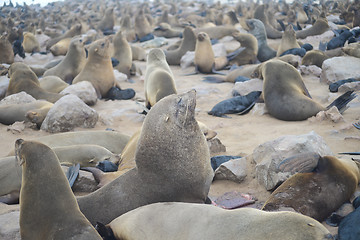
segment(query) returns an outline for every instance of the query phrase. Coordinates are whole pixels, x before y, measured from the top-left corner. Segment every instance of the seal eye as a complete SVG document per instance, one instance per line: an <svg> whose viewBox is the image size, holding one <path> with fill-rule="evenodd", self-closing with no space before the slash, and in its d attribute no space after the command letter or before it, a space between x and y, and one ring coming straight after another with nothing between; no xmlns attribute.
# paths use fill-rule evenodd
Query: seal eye
<svg viewBox="0 0 360 240"><path fill-rule="evenodd" d="M102 42L101 47L104 47L105 45L105 43L103 43Z"/></svg>

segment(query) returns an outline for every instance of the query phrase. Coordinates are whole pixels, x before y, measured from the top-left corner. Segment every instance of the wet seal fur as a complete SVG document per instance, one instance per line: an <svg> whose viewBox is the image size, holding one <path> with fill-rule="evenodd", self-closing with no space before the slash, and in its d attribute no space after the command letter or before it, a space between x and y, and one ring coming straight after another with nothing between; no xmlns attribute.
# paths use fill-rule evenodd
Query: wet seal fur
<svg viewBox="0 0 360 240"><path fill-rule="evenodd" d="M181 95L170 95L160 100L149 112L145 118L135 154L136 168L132 169L98 190L86 196L78 198L80 209L94 225L97 221L106 224L122 214L141 206L156 202L177 201L201 203L205 202L213 177L213 171L210 164L210 155L206 140L199 127L194 117L195 113L195 100L196 94L194 90ZM184 153L183 149L189 149ZM97 208L93 209L95 204Z"/></svg>
<svg viewBox="0 0 360 240"><path fill-rule="evenodd" d="M147 63L145 76L145 80L144 84L145 90L146 107L149 109L158 101L166 96L177 93L173 74L169 66L166 61L164 53L161 49L153 48L149 53L147 59Z"/></svg>
<svg viewBox="0 0 360 240"><path fill-rule="evenodd" d="M166 203L157 203L138 208L119 217L106 226L105 235L112 232L114 239L124 239L141 240L146 239L169 240L189 239L196 240L204 239L211 240L224 239L237 239L241 240L256 239L281 240L301 240L305 239L310 240L328 240L333 239L328 230L321 224L315 220L297 213L287 211L270 213L251 208L244 208L232 210L226 210L212 205L168 202Z"/></svg>
<svg viewBox="0 0 360 240"><path fill-rule="evenodd" d="M282 207L288 207L292 208L296 211L320 221L322 221L329 216L332 212L337 210L342 204L349 200L355 191L359 182L360 176L358 165L354 161L346 159L341 159L331 156L326 156L322 157L318 155L313 158L309 158L305 155L299 155L282 162L279 167L281 171L291 171L295 170L300 172L292 176L277 188L270 196L265 203L262 209L268 211L273 211ZM303 166L310 165L304 163L315 160L315 168L313 172L303 171Z"/></svg>
<svg viewBox="0 0 360 240"><path fill-rule="evenodd" d="M26 141L19 139L15 142L16 155L17 159L22 167L22 184L20 192L20 234L22 239L81 239L102 240L100 236L81 212L64 173L61 168L57 157L53 151L45 145L37 142Z"/></svg>

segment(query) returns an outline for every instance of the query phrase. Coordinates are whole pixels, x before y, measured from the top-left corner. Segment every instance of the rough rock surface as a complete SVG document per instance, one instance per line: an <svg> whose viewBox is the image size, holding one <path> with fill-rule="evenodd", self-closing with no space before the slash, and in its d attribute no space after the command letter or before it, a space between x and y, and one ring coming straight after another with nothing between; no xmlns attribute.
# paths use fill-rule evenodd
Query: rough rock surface
<svg viewBox="0 0 360 240"><path fill-rule="evenodd" d="M95 90L93 86L90 82L86 81L82 81L75 84L69 86L59 93L64 95L69 94L73 94L77 96L88 105L94 105L97 101L97 95Z"/></svg>
<svg viewBox="0 0 360 240"><path fill-rule="evenodd" d="M0 101L0 104L20 104L29 103L37 100L30 95L23 91L18 93L10 95L6 97Z"/></svg>
<svg viewBox="0 0 360 240"><path fill-rule="evenodd" d="M351 78L360 78L360 58L358 58L350 56L343 56L339 57L336 57L330 58L324 61L322 67L322 72L320 78L320 80L329 84L337 81L340 80Z"/></svg>
<svg viewBox="0 0 360 240"><path fill-rule="evenodd" d="M263 87L263 81L259 79L255 78L256 79L250 79L249 81L241 82L236 82L232 90L232 95L239 94L242 96L244 96L254 91L262 91Z"/></svg>
<svg viewBox="0 0 360 240"><path fill-rule="evenodd" d="M222 164L216 169L215 174L215 180L228 180L240 183L244 180L247 175L246 172L247 166L246 162L246 158L239 158L235 159L232 159Z"/></svg>

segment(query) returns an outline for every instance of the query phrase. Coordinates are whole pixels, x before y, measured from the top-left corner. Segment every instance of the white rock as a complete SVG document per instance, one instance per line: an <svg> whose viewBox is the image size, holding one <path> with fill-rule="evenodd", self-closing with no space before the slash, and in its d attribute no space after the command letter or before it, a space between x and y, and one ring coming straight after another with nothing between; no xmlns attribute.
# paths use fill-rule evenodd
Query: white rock
<svg viewBox="0 0 360 240"><path fill-rule="evenodd" d="M96 111L88 106L81 100L76 96L71 94L63 97L58 100L53 106L48 113L40 129L53 133L58 132L63 132L72 130L76 127L90 128L94 127L98 119L98 115Z"/></svg>
<svg viewBox="0 0 360 240"><path fill-rule="evenodd" d="M321 73L322 73L322 69L318 67L315 65L311 65L307 66L303 65L300 65L299 70L300 68L300 73L303 75L316 75L314 76L320 77Z"/></svg>
<svg viewBox="0 0 360 240"><path fill-rule="evenodd" d="M222 164L216 169L215 174L215 179L218 180L228 180L240 183L244 180L247 175L246 172L247 167L246 158L239 158L235 159L232 159Z"/></svg>
<svg viewBox="0 0 360 240"><path fill-rule="evenodd" d="M73 94L77 96L88 105L94 105L97 101L97 96L96 91L91 83L87 81L82 81L75 84L73 84L67 87L62 91L59 93L64 95L69 94Z"/></svg>
<svg viewBox="0 0 360 240"><path fill-rule="evenodd" d="M359 91L360 89L360 81L356 82L346 83L344 84L339 87L338 92L344 92L344 93L348 91L354 90L355 91Z"/></svg>
<svg viewBox="0 0 360 240"><path fill-rule="evenodd" d="M212 47L214 54L215 57L219 57L226 56L227 54L225 45L222 43L219 43L212 45Z"/></svg>
<svg viewBox="0 0 360 240"><path fill-rule="evenodd" d="M250 79L249 81L243 82L236 82L232 90L232 95L233 97L235 93L242 95L240 96L244 96L254 91L262 91L263 89L263 81L259 79L255 78L256 79Z"/></svg>
<svg viewBox="0 0 360 240"><path fill-rule="evenodd" d="M191 66L195 66L194 65L195 52L191 51L187 51L181 58L180 63L181 68L184 69Z"/></svg>
<svg viewBox="0 0 360 240"><path fill-rule="evenodd" d="M250 114L260 116L264 115L268 113L265 103L256 103L252 109L251 108Z"/></svg>
<svg viewBox="0 0 360 240"><path fill-rule="evenodd" d="M287 158L300 153L315 152L322 156L327 155L333 155L330 149L326 144L321 136L318 135L313 131L303 135L287 135L260 145L255 149L252 155L253 159L256 164L255 171L256 169L256 175L258 182L268 190L272 190L276 186L292 175L290 173L278 172L278 166L280 162Z"/></svg>
<svg viewBox="0 0 360 240"><path fill-rule="evenodd" d="M330 58L324 61L322 67L322 73L320 77L320 80L329 84L336 82L336 81L351 78L360 78L360 58L356 58L351 56L343 56L339 57L336 57Z"/></svg>
<svg viewBox="0 0 360 240"><path fill-rule="evenodd" d="M0 101L0 104L21 104L28 103L36 101L37 100L30 95L23 91L18 93L10 95L6 97Z"/></svg>

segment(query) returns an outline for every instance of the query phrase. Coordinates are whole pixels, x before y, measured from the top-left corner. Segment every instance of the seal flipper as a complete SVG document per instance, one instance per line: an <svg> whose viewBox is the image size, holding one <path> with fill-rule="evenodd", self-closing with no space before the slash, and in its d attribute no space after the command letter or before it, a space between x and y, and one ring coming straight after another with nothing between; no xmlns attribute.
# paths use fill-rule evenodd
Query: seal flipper
<svg viewBox="0 0 360 240"><path fill-rule="evenodd" d="M239 48L234 51L230 53L226 56L228 61L230 61L234 59L236 57L247 48L244 47L241 47Z"/></svg>
<svg viewBox="0 0 360 240"><path fill-rule="evenodd" d="M282 31L285 31L286 28L282 20L278 19L277 20L277 21L280 25L282 29Z"/></svg>
<svg viewBox="0 0 360 240"><path fill-rule="evenodd" d="M215 67L215 62L212 67L212 73L222 75L226 75L226 74L216 70Z"/></svg>
<svg viewBox="0 0 360 240"><path fill-rule="evenodd" d="M284 172L290 172L293 174L297 172L311 172L318 166L319 162L319 160L321 157L318 153L314 152L310 152L306 153L301 153L285 159L278 165L278 170Z"/></svg>
<svg viewBox="0 0 360 240"><path fill-rule="evenodd" d="M360 152L342 152L340 153L337 154L351 155L360 155Z"/></svg>
<svg viewBox="0 0 360 240"><path fill-rule="evenodd" d="M319 50L324 52L325 50L326 52L327 44L329 43L321 41L319 43L319 47L318 48Z"/></svg>
<svg viewBox="0 0 360 240"><path fill-rule="evenodd" d="M185 76L189 76L199 74L200 72L197 65L195 65L195 72L190 73L182 75Z"/></svg>
<svg viewBox="0 0 360 240"><path fill-rule="evenodd" d="M112 230L110 227L107 227L103 224L99 222L97 222L95 226L95 230L97 230L99 234L103 239L104 240L116 240L116 239Z"/></svg>
<svg viewBox="0 0 360 240"><path fill-rule="evenodd" d="M213 76L205 76L203 79L204 82L213 83L221 83L226 82L221 78Z"/></svg>
<svg viewBox="0 0 360 240"><path fill-rule="evenodd" d="M66 173L66 176L69 182L70 186L71 187L72 187L75 181L79 174L80 166L80 164L76 164L76 165L71 166Z"/></svg>
<svg viewBox="0 0 360 240"><path fill-rule="evenodd" d="M104 172L114 172L118 170L118 166L112 162L107 160L103 160L105 161L101 161L96 165L96 169L97 168L103 171Z"/></svg>
<svg viewBox="0 0 360 240"><path fill-rule="evenodd" d="M347 108L346 109L347 104L355 98L356 98L356 94L352 93L355 91L347 91L347 92L343 94L333 101L330 105L326 107L327 110L334 106L337 107L340 113L343 113Z"/></svg>

